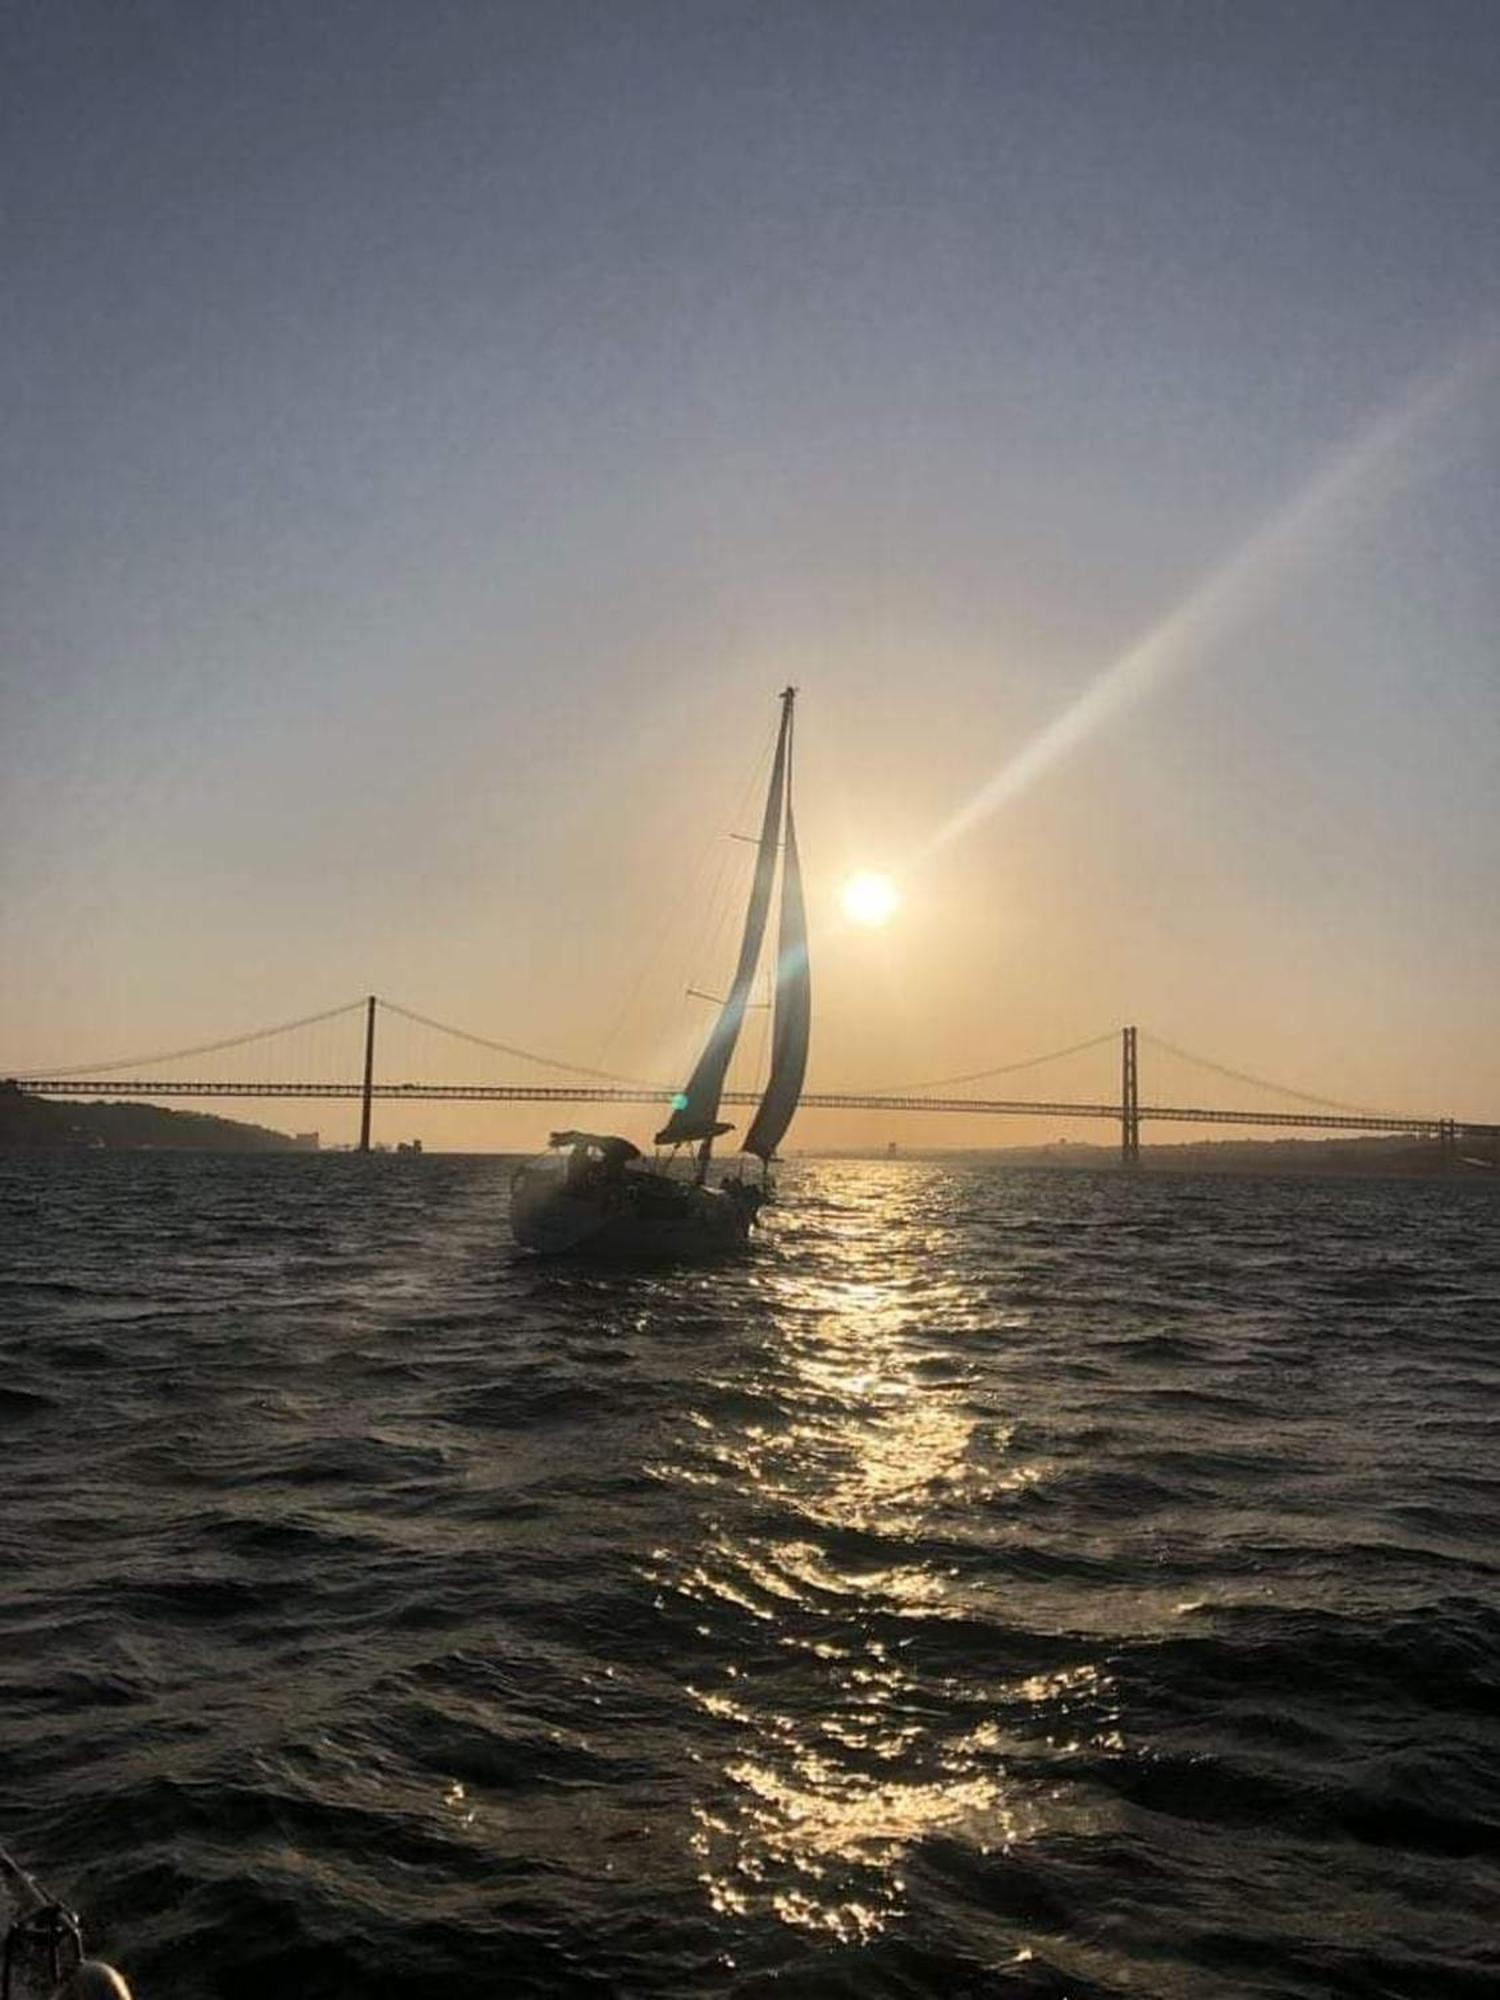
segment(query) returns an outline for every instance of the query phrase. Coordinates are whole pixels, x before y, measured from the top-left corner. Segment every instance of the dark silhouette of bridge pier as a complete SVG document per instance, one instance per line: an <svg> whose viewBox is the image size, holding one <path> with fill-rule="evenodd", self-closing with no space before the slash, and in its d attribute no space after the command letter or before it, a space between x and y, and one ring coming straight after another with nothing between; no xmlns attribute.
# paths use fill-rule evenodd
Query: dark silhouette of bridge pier
<svg viewBox="0 0 1500 2000"><path fill-rule="evenodd" d="M375 1102L427 1103L473 1101L555 1104L666 1104L678 1086L614 1077L445 1024L373 995L296 1021L153 1056L17 1075L21 1088L41 1096L79 1098L345 1100L360 1103L359 1150L369 1151ZM1022 1116L1110 1122L1119 1128L1121 1165L1138 1165L1142 1125L1147 1122L1344 1134L1405 1135L1439 1143L1445 1165L1456 1161L1460 1144L1483 1149L1500 1161L1500 1125L1444 1115L1415 1116L1367 1110L1266 1081L1187 1052L1130 1025L1062 1050L935 1083L883 1091L805 1091L803 1108L997 1117ZM522 1062L570 1074L560 1083L385 1081L378 1075L378 1020L383 1013ZM141 1073L270 1042L345 1016L357 1017L363 1047L357 1078L308 1080L264 1075L239 1081L222 1075L154 1076ZM1092 1101L953 1096L947 1088L1053 1062L1117 1039L1120 1051L1119 1097ZM1143 1040L1172 1055L1298 1102L1292 1110L1142 1102L1138 1051ZM755 1092L727 1091L725 1103L755 1104Z"/></svg>

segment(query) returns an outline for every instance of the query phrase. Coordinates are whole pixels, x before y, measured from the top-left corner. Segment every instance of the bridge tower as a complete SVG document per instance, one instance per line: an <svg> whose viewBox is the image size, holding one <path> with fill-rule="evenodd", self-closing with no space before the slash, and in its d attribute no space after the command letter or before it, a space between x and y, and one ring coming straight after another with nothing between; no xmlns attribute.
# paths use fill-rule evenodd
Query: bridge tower
<svg viewBox="0 0 1500 2000"><path fill-rule="evenodd" d="M360 1134L357 1150L366 1154L370 1149L374 1062L375 1021L377 1002L376 996L371 995L367 998Z"/></svg>
<svg viewBox="0 0 1500 2000"><path fill-rule="evenodd" d="M1135 1026L1126 1026L1122 1031L1121 1165L1128 1168L1138 1166L1140 1145L1139 1127L1140 1123L1137 1056L1137 1031Z"/></svg>

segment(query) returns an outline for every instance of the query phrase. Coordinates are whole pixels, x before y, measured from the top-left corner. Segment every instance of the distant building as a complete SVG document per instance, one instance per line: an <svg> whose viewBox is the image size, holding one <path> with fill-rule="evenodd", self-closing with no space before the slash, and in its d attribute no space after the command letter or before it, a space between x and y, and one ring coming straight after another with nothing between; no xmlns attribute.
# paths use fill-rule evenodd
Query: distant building
<svg viewBox="0 0 1500 2000"><path fill-rule="evenodd" d="M320 1131L315 1131L297 1133L292 1136L292 1146L299 1150L316 1151L320 1150Z"/></svg>

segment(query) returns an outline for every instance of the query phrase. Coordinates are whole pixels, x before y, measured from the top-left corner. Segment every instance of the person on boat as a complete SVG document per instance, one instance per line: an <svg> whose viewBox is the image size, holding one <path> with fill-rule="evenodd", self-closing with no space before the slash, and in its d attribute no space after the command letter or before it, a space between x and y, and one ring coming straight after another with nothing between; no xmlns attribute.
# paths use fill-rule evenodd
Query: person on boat
<svg viewBox="0 0 1500 2000"><path fill-rule="evenodd" d="M568 1193L585 1194L599 1190L618 1191L623 1188L625 1167L629 1161L640 1157L639 1150L631 1141L615 1136L571 1131L553 1135L552 1144L569 1148L564 1185Z"/></svg>
<svg viewBox="0 0 1500 2000"><path fill-rule="evenodd" d="M724 1178L720 1184L720 1191L732 1201L750 1210L753 1216L770 1198L766 1186L752 1181L741 1174L735 1173Z"/></svg>

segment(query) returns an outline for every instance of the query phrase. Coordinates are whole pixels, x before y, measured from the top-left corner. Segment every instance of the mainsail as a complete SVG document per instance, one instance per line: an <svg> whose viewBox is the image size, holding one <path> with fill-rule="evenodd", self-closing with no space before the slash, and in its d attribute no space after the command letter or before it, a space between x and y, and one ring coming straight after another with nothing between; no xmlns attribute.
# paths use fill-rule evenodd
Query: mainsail
<svg viewBox="0 0 1500 2000"><path fill-rule="evenodd" d="M771 1069L764 1094L742 1149L769 1162L795 1114L805 1076L810 1030L810 980L805 913L792 805L789 767L787 777L786 832L775 990Z"/></svg>
<svg viewBox="0 0 1500 2000"><path fill-rule="evenodd" d="M761 950L774 882L783 809L792 709L793 689L782 695L783 711L759 840L755 871L738 960L730 992L689 1081L676 1101L669 1121L656 1136L656 1143L674 1145L708 1140L732 1128L717 1119L728 1066L740 1033Z"/></svg>

